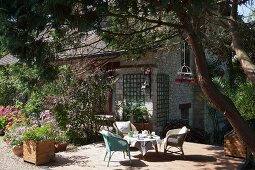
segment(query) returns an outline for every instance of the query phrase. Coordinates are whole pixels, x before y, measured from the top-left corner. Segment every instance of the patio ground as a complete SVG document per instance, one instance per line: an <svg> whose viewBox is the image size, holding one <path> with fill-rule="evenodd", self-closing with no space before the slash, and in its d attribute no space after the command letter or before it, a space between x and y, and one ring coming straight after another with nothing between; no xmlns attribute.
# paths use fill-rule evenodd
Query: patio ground
<svg viewBox="0 0 255 170"><path fill-rule="evenodd" d="M189 170L195 169L196 170L200 169L207 170L220 170L227 169L231 170L239 168L237 167L242 163L242 159L229 157L224 156L224 152L222 147L200 144L185 142L184 145L185 159L179 155L175 155L168 153L165 156L163 153L163 146L159 146L159 153L155 153L155 150L150 150L145 156L145 160L138 158L142 158L140 152L134 149L133 148L131 152L132 166L129 166L129 160L124 158L122 152L118 152L114 153L110 163L109 167L107 167L107 161L103 161L104 156L105 152L105 148L103 143L98 143L87 145L70 150L66 152L61 152L56 154L55 160L46 166L42 166L45 168L55 170L59 170L100 169L125 169L129 170L136 169L168 170L172 169L176 170L180 169L184 170L188 169Z"/></svg>

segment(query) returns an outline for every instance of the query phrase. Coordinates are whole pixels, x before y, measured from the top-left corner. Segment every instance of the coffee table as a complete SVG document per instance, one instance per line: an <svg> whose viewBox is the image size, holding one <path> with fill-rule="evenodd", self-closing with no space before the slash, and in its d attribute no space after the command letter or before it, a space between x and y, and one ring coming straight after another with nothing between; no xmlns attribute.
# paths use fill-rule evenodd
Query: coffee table
<svg viewBox="0 0 255 170"><path fill-rule="evenodd" d="M151 147L153 145L156 152L158 152L158 149L157 144L160 140L160 137L156 135L152 136L152 138L148 137L150 136L146 136L142 137L139 133L139 136L135 137L125 136L124 139L129 143L131 147L135 147L139 149L143 156L144 156Z"/></svg>

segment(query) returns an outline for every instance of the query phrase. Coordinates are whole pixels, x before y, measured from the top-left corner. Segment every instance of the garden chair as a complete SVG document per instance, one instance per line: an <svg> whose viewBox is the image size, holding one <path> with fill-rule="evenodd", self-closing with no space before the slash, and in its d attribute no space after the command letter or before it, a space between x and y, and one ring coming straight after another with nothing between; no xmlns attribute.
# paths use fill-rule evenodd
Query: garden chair
<svg viewBox="0 0 255 170"><path fill-rule="evenodd" d="M190 130L188 129L184 126L184 127L179 129L175 129L169 130L166 134L166 138L164 140L164 153L166 153L168 151L172 153L180 153L181 151L181 155L184 156L183 148L183 144L187 135ZM168 150L173 147L174 147L175 147L179 149L179 151L175 152Z"/></svg>
<svg viewBox="0 0 255 170"><path fill-rule="evenodd" d="M105 159L109 152L109 157L107 166L109 166L109 163L112 156L114 152L119 151L123 151L124 157L125 159L125 153L126 151L129 157L130 164L131 166L131 158L130 153L129 146L126 140L122 139L119 135L114 134L108 131L103 130L99 132L102 134L105 143L106 149L106 155L105 153L104 162L105 160Z"/></svg>
<svg viewBox="0 0 255 170"><path fill-rule="evenodd" d="M116 134L117 134L123 138L124 136L128 134L129 131L137 131L136 127L129 121L116 121L118 122L114 122L113 125L113 126L115 129Z"/></svg>

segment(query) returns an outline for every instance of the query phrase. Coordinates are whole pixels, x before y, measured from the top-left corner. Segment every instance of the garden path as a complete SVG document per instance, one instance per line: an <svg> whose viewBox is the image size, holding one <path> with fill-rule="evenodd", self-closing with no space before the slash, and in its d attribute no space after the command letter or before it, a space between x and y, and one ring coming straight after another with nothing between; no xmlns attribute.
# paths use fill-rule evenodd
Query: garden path
<svg viewBox="0 0 255 170"><path fill-rule="evenodd" d="M14 155L10 147L4 142L3 141L1 136L0 139L0 170L39 170L43 169L41 168L29 163L24 163L23 159L22 157L18 157Z"/></svg>

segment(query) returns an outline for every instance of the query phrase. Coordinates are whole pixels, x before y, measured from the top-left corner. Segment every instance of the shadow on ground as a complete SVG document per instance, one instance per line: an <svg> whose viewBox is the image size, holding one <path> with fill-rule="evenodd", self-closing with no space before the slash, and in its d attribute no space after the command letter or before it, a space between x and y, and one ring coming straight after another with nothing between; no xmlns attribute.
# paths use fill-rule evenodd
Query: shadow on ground
<svg viewBox="0 0 255 170"><path fill-rule="evenodd" d="M76 156L64 157L60 155L56 155L56 156L50 163L46 164L46 166L53 167L68 166L73 165L77 165L81 167L86 167L88 162L90 161L86 160L89 158L85 156Z"/></svg>

